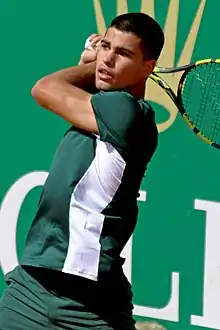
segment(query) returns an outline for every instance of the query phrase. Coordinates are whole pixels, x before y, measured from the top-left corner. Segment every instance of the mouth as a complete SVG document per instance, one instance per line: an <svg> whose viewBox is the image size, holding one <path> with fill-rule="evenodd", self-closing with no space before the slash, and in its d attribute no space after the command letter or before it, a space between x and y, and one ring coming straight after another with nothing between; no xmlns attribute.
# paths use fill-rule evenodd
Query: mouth
<svg viewBox="0 0 220 330"><path fill-rule="evenodd" d="M98 73L101 80L109 80L113 78L113 77L112 73L108 70L104 68L102 68L102 67L98 69Z"/></svg>

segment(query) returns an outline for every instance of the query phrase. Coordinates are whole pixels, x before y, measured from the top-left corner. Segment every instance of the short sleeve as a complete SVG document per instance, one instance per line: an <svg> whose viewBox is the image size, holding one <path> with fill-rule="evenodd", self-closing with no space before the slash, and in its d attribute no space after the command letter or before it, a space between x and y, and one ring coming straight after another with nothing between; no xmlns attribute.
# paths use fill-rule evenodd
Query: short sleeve
<svg viewBox="0 0 220 330"><path fill-rule="evenodd" d="M111 144L122 148L128 146L128 136L129 132L133 125L137 116L137 106L138 106L133 97L128 94L128 93L116 91L110 91L108 92L100 92L92 96L91 101L98 127L100 138L102 141L111 143Z"/></svg>

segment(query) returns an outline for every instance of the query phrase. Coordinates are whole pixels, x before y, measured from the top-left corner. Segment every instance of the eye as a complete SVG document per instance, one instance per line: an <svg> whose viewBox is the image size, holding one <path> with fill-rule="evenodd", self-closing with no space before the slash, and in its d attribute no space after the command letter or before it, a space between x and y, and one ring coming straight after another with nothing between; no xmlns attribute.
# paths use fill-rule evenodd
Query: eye
<svg viewBox="0 0 220 330"><path fill-rule="evenodd" d="M123 57L131 58L131 54L125 51L121 50L119 50L118 53L120 55Z"/></svg>
<svg viewBox="0 0 220 330"><path fill-rule="evenodd" d="M110 46L104 43L101 44L102 49L106 50L110 49Z"/></svg>

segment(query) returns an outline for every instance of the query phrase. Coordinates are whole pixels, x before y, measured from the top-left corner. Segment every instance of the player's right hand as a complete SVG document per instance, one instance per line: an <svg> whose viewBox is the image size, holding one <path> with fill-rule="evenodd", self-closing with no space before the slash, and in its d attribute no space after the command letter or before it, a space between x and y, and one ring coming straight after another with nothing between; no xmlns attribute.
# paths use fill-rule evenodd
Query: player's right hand
<svg viewBox="0 0 220 330"><path fill-rule="evenodd" d="M79 64L83 64L90 63L96 61L97 55L97 54L102 36L98 34L92 34L86 41L85 45L85 49L83 51L81 55Z"/></svg>

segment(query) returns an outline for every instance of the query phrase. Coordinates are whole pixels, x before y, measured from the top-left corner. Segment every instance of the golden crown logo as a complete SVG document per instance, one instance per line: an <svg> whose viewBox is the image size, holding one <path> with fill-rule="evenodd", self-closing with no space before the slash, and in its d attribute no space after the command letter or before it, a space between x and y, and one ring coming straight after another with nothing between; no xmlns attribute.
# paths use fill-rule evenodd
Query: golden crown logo
<svg viewBox="0 0 220 330"><path fill-rule="evenodd" d="M175 62L176 44L178 23L179 5L179 0L170 0L169 3L166 19L164 30L166 40L164 48L160 58L158 62L158 66L172 67L175 66L174 60ZM177 109L168 96L153 82L149 78L145 94L145 98L160 105L168 111L169 117L166 121L157 124L159 132L162 132L168 129L175 121L177 114ZM194 49L206 2L206 0L200 0L200 2L189 32L184 45L183 46L181 54L177 62L176 66L179 66L190 63ZM100 0L93 0L94 7L96 18L97 29L99 34L104 34L106 30L106 25ZM145 13L155 18L155 0L141 0L140 11ZM116 0L116 15L128 12L128 0ZM175 91L177 86L181 73L172 75L170 74L166 74L166 81Z"/></svg>

